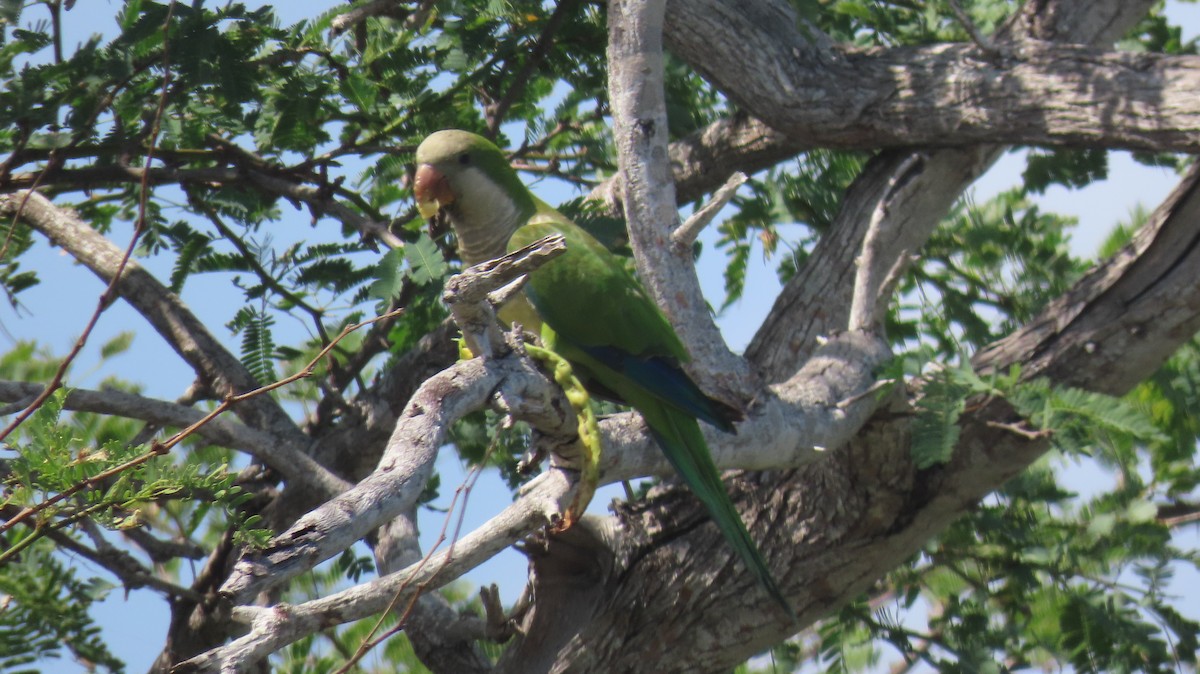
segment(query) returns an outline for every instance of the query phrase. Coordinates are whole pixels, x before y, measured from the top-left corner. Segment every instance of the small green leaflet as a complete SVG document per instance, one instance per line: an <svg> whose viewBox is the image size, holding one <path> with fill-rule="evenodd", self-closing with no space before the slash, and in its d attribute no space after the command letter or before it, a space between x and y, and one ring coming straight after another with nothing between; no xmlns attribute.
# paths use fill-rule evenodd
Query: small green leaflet
<svg viewBox="0 0 1200 674"><path fill-rule="evenodd" d="M341 92L362 111L368 111L374 107L378 94L377 90L364 75L353 70L348 72L347 77L341 83Z"/></svg>
<svg viewBox="0 0 1200 674"><path fill-rule="evenodd" d="M408 264L408 275L414 283L421 285L440 279L445 276L448 270L448 266L440 250L434 241L427 234L422 233L416 242L406 245L404 251L404 258Z"/></svg>
<svg viewBox="0 0 1200 674"><path fill-rule="evenodd" d="M274 318L262 310L249 305L239 310L228 326L233 332L242 334L241 361L261 386L276 380L273 362L275 349L271 328L274 322Z"/></svg>
<svg viewBox="0 0 1200 674"><path fill-rule="evenodd" d="M960 432L958 420L965 407L965 401L970 392L969 388L958 380L952 368L946 368L932 375L925 385L922 398L917 404L917 415L913 418L912 431L912 452L914 463L919 470L948 461L958 440Z"/></svg>
<svg viewBox="0 0 1200 674"><path fill-rule="evenodd" d="M134 338L134 332L130 331L123 331L101 346L101 357L106 359L127 351L130 347Z"/></svg>
<svg viewBox="0 0 1200 674"><path fill-rule="evenodd" d="M370 288L370 296L386 302L390 300L400 292L403 282L407 279L418 285L424 285L444 277L447 273L449 268L439 248L427 234L421 233L417 241L406 244L404 248L390 250L384 255L376 266L375 281Z"/></svg>
<svg viewBox="0 0 1200 674"><path fill-rule="evenodd" d="M370 286L369 295L384 302L389 301L399 293L404 276L402 272L402 263L403 251L399 249L391 249L382 257L376 267L376 281Z"/></svg>

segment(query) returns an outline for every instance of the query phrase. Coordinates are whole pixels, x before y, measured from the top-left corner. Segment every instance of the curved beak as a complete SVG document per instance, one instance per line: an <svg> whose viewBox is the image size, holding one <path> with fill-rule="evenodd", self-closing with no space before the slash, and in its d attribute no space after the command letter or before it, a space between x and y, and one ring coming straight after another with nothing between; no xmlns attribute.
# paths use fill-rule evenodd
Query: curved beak
<svg viewBox="0 0 1200 674"><path fill-rule="evenodd" d="M417 169L415 176L413 191L418 210L425 219L431 219L443 207L453 203L454 195L445 175L429 164L421 164Z"/></svg>

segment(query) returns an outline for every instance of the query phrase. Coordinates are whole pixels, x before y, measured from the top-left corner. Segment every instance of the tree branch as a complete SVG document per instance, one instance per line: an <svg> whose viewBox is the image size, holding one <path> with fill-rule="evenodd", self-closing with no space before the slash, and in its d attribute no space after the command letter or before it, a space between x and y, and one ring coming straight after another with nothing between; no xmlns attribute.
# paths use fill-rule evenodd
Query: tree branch
<svg viewBox="0 0 1200 674"><path fill-rule="evenodd" d="M566 251L565 239L560 235L551 235L496 259L474 265L447 280L443 298L450 308L452 317L463 333L467 345L475 355L488 359L500 355L504 347L504 340L488 297L492 292L531 272Z"/></svg>
<svg viewBox="0 0 1200 674"><path fill-rule="evenodd" d="M512 105L524 91L527 84L537 67L545 58L553 41L553 37L578 3L578 0L559 0L532 47L524 52L525 60L517 74L506 81L506 89L500 100L486 107L485 112L489 137L494 138Z"/></svg>
<svg viewBox="0 0 1200 674"><path fill-rule="evenodd" d="M481 619L472 614L460 615L441 594L434 592L423 592L409 605L406 617L403 603L392 610L398 613L414 650L421 662L435 672L470 674L488 672L491 668L490 661L476 642L484 637L486 627ZM419 547L415 507L381 528L374 550L377 567L381 576L404 570L420 561L423 556Z"/></svg>
<svg viewBox="0 0 1200 674"><path fill-rule="evenodd" d="M748 180L748 176L739 170L733 174L720 188L716 190L709 201L693 212L691 216L671 234L671 244L690 252L693 245L701 232L728 203L736 193L737 189Z"/></svg>
<svg viewBox="0 0 1200 674"><path fill-rule="evenodd" d="M293 606L276 605L271 607L237 606L232 609L232 618L237 622L250 625L250 633L223 646L179 664L173 671L179 673L244 671L247 667L290 643L328 627L379 613L393 606L404 606L420 593L445 585L533 531L548 524L570 501L574 483L561 471L553 470L535 478L520 498L478 529L465 536L447 551L410 565L402 570L325 597Z"/></svg>
<svg viewBox="0 0 1200 674"><path fill-rule="evenodd" d="M913 247L921 245L929 235L936 219L925 220L926 228L902 227L905 222L912 223L912 219L904 220L897 217L899 203L911 200L914 178L920 174L924 160L920 154L911 154L902 160L888 182L887 190L872 212L863 241L862 251L857 261L857 270L848 317L848 330L881 331L892 292L910 258Z"/></svg>
<svg viewBox="0 0 1200 674"><path fill-rule="evenodd" d="M679 223L667 150L668 135L662 54L663 2L614 2L609 4L609 91L620 172L624 177L624 211L640 276L659 306L665 309L698 367L691 370L704 383L736 401L752 398L750 372L744 361L730 352L714 322L702 294L690 250L668 245L671 233Z"/></svg>
<svg viewBox="0 0 1200 674"><path fill-rule="evenodd" d="M1182 181L1149 218L1126 247L1112 257L1098 264L1069 292L1049 303L1039 316L976 354L972 361L978 370L1003 370L1012 362L1021 362L1023 377L1046 376L1061 384L1121 395L1154 370L1178 348L1180 338L1190 339L1195 333L1197 289L1191 285L1200 275L1194 267L1200 248L1200 167L1194 164Z"/></svg>
<svg viewBox="0 0 1200 674"><path fill-rule="evenodd" d="M386 223L363 215L334 198L335 194L350 196L344 190L330 186L318 176L293 177L283 178L263 171L245 167L218 167L186 168L164 167L147 169L127 166L95 166L89 167L62 169L46 172L38 171L14 175L6 182L11 188L26 189L37 185L52 193L108 187L144 181L148 185L181 184L196 185L248 183L274 196L279 196L304 204L316 215L328 214L343 224L364 234L378 239L393 248L403 247L403 241L390 232ZM305 184L310 181L315 182L316 186Z"/></svg>
<svg viewBox="0 0 1200 674"><path fill-rule="evenodd" d="M220 592L237 603L245 603L259 592L269 590L348 547L368 533L413 507L432 473L434 460L451 423L493 401L504 404L506 413L529 422L551 447L572 442L576 436L575 418L560 389L533 367L514 338L513 348L496 349L487 357L461 362L426 381L409 402L393 432L376 470L348 491L301 517L285 532L276 537L267 549L246 554L239 562ZM550 237L499 259L470 268L463 279L453 279L446 285L461 288L455 303L484 305L477 311L455 308L460 315L490 315L486 294L565 250L560 237ZM492 343L490 338L476 337L476 345ZM475 319L463 328L470 331Z"/></svg>
<svg viewBox="0 0 1200 674"><path fill-rule="evenodd" d="M234 395L258 388L258 384L238 359L213 337L204 324L172 293L135 261L129 260L116 287L121 296L158 331L184 360L222 395ZM0 214L13 215L25 195L29 196L21 213L22 220L61 247L105 281L111 280L122 259L121 251L96 231L70 213L58 208L38 193L17 192L0 196ZM273 434L278 442L291 444L294 448L305 446L308 441L275 400L265 395L244 401L233 409L248 425Z"/></svg>
<svg viewBox="0 0 1200 674"><path fill-rule="evenodd" d="M767 470L801 467L820 458L824 449L841 446L855 436L880 404L879 397L864 394L875 386L877 370L892 358L890 348L878 335L864 332L842 332L827 340L791 379L763 390L747 411L747 419L739 424L736 436L702 427L715 464L722 469ZM628 413L608 417L600 423L604 449L601 459L601 484L608 484L649 475L673 476L675 472L636 414Z"/></svg>
<svg viewBox="0 0 1200 674"><path fill-rule="evenodd" d="M681 204L697 200L705 194L721 186L732 169L752 173L770 167L807 149L807 145L793 141L786 136L742 112L736 112L670 144L669 151L677 202ZM623 214L624 186L624 175L619 172L592 190L588 197L606 204L612 214Z"/></svg>
<svg viewBox="0 0 1200 674"><path fill-rule="evenodd" d="M879 204L887 203L886 217L897 221L886 225L892 231L906 233L906 250L916 252L965 188L989 167L1000 152L996 147L939 150L926 153L920 174L913 177L905 189L893 194L890 189L907 166L911 151L882 153L871 160L848 189L843 204L829 231L821 238L804 264L776 298L769 315L746 349L746 357L770 380L790 378L827 336L849 326L857 270L856 260Z"/></svg>
<svg viewBox="0 0 1200 674"><path fill-rule="evenodd" d="M1200 57L1095 50L1081 45L1040 42L1026 37L1001 43L1012 59L997 64L969 43L864 50L824 49L798 28L793 11L775 0L735 3L730 0L672 2L665 36L670 47L741 107L797 141L820 147L859 149L990 144L1064 145L1200 153L1200 138L1185 130L1200 127L1200 115L1192 104L1193 92L1200 88Z"/></svg>
<svg viewBox="0 0 1200 674"><path fill-rule="evenodd" d="M885 152L872 160L848 190L842 208L829 232L823 236L804 265L777 297L771 311L746 350L746 357L772 380L790 375L816 347L823 335L848 325L855 269L854 256L861 249L875 205L887 194L888 186L901 170L910 151ZM930 233L960 194L994 162L1004 148L989 146L926 151L923 172L911 186L905 205L894 204L891 211L895 216L912 222L896 226L902 231ZM1126 3L1110 0L1089 5L1095 17L1082 17L1069 23L1094 32L1058 33L1061 38L1089 44L1125 32L1149 9L1150 2ZM1055 3L1049 7L1039 5L1047 14L1068 17L1078 16L1072 3ZM911 250L919 249L921 241L913 240ZM1022 20L1016 25L1032 25L1028 20ZM1096 17L1106 17L1111 20L1094 21ZM801 39L789 34L788 40Z"/></svg>

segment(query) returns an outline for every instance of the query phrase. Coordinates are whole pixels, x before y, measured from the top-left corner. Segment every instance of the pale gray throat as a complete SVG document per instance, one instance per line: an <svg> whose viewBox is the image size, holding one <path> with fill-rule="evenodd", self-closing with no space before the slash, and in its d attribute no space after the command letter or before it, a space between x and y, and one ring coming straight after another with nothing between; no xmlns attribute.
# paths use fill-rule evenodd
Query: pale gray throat
<svg viewBox="0 0 1200 674"><path fill-rule="evenodd" d="M472 167L463 178L472 184L469 198L458 199L447 211L458 242L459 255L465 264L472 265L502 256L506 251L508 241L512 234L528 216L519 212L518 204L503 190L478 169Z"/></svg>

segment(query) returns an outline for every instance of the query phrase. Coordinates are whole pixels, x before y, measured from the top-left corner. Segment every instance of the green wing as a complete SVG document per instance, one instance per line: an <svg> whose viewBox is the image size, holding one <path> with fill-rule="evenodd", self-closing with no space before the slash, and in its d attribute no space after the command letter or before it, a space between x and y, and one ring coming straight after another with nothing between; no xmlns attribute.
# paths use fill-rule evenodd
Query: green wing
<svg viewBox="0 0 1200 674"><path fill-rule="evenodd" d="M519 248L551 234L562 234L566 240L567 251L531 275L527 291L542 320L551 325L561 338L582 346L610 346L622 349L634 355L671 357L681 362L688 360L688 354L672 328L639 283L628 271L622 261L581 228L544 203L538 201L536 214L511 236L509 250Z"/></svg>

